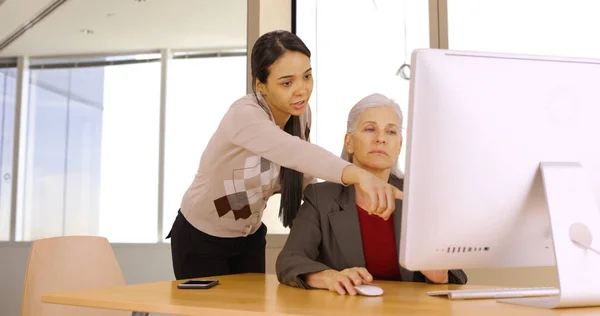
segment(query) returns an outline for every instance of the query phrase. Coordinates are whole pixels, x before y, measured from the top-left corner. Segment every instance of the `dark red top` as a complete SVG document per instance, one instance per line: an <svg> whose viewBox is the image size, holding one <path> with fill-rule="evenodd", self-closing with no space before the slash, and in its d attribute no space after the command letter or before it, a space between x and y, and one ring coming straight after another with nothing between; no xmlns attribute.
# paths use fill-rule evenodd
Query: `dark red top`
<svg viewBox="0 0 600 316"><path fill-rule="evenodd" d="M398 251L396 243L393 218L391 217L387 221L376 215L370 215L364 210L357 205L361 236L366 268L372 274L374 279L385 280L401 280L399 264Z"/></svg>

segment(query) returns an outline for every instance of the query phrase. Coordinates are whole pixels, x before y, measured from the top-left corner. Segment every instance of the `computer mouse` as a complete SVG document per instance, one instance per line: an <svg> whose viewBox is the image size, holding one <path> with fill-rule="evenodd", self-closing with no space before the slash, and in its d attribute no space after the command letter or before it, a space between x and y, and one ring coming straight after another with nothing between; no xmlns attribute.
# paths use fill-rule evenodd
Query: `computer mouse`
<svg viewBox="0 0 600 316"><path fill-rule="evenodd" d="M375 285L363 284L364 285L359 285L354 287L359 295L368 296L379 296L383 294L384 293L383 289Z"/></svg>

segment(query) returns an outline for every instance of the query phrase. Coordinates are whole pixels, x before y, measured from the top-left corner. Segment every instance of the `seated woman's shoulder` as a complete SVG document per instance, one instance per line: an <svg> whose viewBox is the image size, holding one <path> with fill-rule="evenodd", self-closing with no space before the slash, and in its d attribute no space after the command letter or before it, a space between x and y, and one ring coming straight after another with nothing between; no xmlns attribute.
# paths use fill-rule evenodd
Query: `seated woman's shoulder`
<svg viewBox="0 0 600 316"><path fill-rule="evenodd" d="M305 191L305 195L319 196L323 195L330 196L339 194L343 190L344 186L340 184L333 182L325 181L311 184L306 187Z"/></svg>

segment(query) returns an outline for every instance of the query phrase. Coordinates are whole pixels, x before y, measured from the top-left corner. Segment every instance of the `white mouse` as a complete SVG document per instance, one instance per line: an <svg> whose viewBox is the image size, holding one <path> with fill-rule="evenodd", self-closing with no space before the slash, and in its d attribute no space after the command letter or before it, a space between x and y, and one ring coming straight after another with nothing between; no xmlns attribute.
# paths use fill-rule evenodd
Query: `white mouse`
<svg viewBox="0 0 600 316"><path fill-rule="evenodd" d="M383 289L377 286L373 285L363 284L364 285L359 285L354 287L356 290L358 294L365 296L379 296L383 294L384 293Z"/></svg>

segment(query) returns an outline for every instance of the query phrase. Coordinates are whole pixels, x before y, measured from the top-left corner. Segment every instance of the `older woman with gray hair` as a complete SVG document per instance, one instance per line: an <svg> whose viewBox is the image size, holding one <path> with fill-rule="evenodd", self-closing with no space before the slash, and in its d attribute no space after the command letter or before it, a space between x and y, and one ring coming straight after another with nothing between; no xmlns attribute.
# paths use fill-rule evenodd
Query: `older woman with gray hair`
<svg viewBox="0 0 600 316"><path fill-rule="evenodd" d="M399 265L398 250L400 234L402 201L390 200L386 203L396 203L393 214L374 216L366 211L366 196L360 187L342 185L330 182L310 184L305 190L304 201L293 223L289 237L276 262L277 277L280 282L295 287L325 289L344 295L357 295L356 286L379 280L464 284L468 281L466 274L462 270L440 271L408 271ZM381 94L372 94L362 99L351 109L348 118L342 158L366 170L400 190L403 188L403 175L397 165L402 143L402 111L394 101Z"/></svg>

